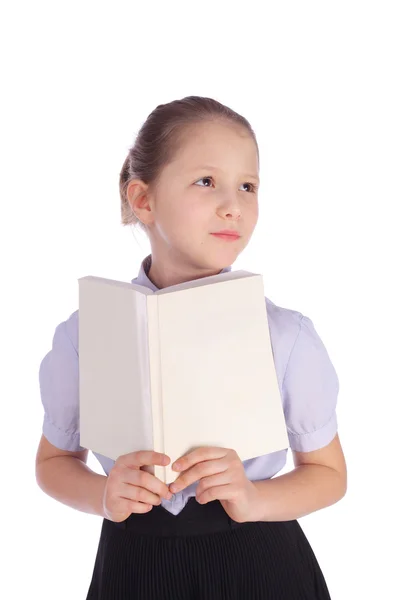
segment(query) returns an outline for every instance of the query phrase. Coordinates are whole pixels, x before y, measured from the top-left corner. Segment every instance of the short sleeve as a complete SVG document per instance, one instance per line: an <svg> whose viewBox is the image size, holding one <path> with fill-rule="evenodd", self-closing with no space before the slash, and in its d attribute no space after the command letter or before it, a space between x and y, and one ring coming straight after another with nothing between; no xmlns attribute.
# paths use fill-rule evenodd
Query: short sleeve
<svg viewBox="0 0 400 600"><path fill-rule="evenodd" d="M339 383L338 377L327 351L312 322L308 317L301 315L300 328L289 358L283 383L283 403L289 442L292 450L302 452L309 452L323 447L329 444L336 435L338 426L336 412Z"/></svg>
<svg viewBox="0 0 400 600"><path fill-rule="evenodd" d="M40 364L39 373L39 381L41 398L44 410L43 433L50 443L61 449L69 451L76 451L85 450L80 445L79 422L79 361L77 349L73 344L68 333L68 326L71 327L71 319L61 323L56 327L52 342L52 348L44 357Z"/></svg>

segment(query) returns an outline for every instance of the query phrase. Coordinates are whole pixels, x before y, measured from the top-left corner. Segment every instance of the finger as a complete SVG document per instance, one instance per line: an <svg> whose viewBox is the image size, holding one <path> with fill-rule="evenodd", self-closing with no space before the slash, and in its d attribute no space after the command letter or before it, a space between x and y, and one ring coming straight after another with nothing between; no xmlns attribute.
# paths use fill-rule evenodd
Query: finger
<svg viewBox="0 0 400 600"><path fill-rule="evenodd" d="M131 512L138 513L144 513L148 512L152 510L153 506L152 504L146 504L139 502L131 501L130 504L130 508Z"/></svg>
<svg viewBox="0 0 400 600"><path fill-rule="evenodd" d="M146 466L155 465L164 466L168 465L171 459L165 454L152 451L138 451L119 456L116 462L117 463L122 466L125 466L131 468L139 468L146 465Z"/></svg>
<svg viewBox="0 0 400 600"><path fill-rule="evenodd" d="M216 500L223 500L232 501L236 499L237 495L237 490L234 485L230 484L225 485L210 487L197 497L196 494L196 499L198 503L203 504Z"/></svg>
<svg viewBox="0 0 400 600"><path fill-rule="evenodd" d="M221 473L202 478L199 483L196 489L196 498L200 497L205 491L213 487L216 487L228 485L233 485L232 477L232 473L228 470Z"/></svg>
<svg viewBox="0 0 400 600"><path fill-rule="evenodd" d="M154 506L161 504L161 499L159 495L152 492L145 488L134 485L123 483L120 490L119 494L121 498L145 504L150 504Z"/></svg>
<svg viewBox="0 0 400 600"><path fill-rule="evenodd" d="M171 465L172 470L179 471L185 471L193 466L197 463L202 461L222 458L228 454L229 449L210 446L204 446L196 449L183 456L182 456Z"/></svg>
<svg viewBox="0 0 400 600"><path fill-rule="evenodd" d="M124 514L126 514L126 512L132 513L145 513L150 511L153 507L153 505L140 502L137 502L129 499L125 499L126 503L127 504L123 504L122 508L124 508Z"/></svg>
<svg viewBox="0 0 400 600"><path fill-rule="evenodd" d="M123 498L118 507L119 512L112 511L106 518L111 519L115 522L121 522L127 519L131 513L147 513L154 507L151 505L138 502Z"/></svg>
<svg viewBox="0 0 400 600"><path fill-rule="evenodd" d="M124 474L121 482L132 485L142 487L159 496L167 499L171 499L171 493L167 485L155 476L143 470L124 469Z"/></svg>
<svg viewBox="0 0 400 600"><path fill-rule="evenodd" d="M222 473L228 469L228 464L222 459L209 460L204 462L199 463L179 475L175 481L168 487L172 493L176 493L180 491L195 482L205 477L216 474Z"/></svg>

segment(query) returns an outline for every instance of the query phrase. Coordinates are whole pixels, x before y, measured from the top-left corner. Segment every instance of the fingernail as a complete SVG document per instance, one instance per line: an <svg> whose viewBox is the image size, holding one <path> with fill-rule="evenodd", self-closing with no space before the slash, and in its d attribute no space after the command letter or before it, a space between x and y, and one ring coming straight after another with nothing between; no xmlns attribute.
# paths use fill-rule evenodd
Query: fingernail
<svg viewBox="0 0 400 600"><path fill-rule="evenodd" d="M172 465L172 469L177 471L180 470L181 466L182 465L178 462L176 462Z"/></svg>
<svg viewBox="0 0 400 600"><path fill-rule="evenodd" d="M173 496L173 494L169 491L166 496L166 498L167 500L171 500Z"/></svg>

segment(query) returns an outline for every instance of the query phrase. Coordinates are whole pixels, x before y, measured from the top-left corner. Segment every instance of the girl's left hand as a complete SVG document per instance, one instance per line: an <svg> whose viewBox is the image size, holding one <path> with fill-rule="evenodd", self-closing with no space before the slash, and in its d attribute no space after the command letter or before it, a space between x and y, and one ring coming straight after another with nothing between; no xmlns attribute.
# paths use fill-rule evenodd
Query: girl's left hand
<svg viewBox="0 0 400 600"><path fill-rule="evenodd" d="M234 450L216 447L200 447L180 458L172 464L172 469L180 472L179 477L168 487L172 493L176 493L199 480L196 492L196 499L201 505L218 499L230 518L237 522L256 521L259 504L259 492L255 485L247 478L242 461Z"/></svg>

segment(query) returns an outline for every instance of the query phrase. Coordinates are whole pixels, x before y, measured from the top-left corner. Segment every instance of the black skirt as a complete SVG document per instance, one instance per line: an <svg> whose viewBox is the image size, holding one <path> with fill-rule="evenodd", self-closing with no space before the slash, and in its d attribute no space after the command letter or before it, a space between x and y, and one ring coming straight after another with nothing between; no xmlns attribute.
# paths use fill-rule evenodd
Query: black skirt
<svg viewBox="0 0 400 600"><path fill-rule="evenodd" d="M146 514L132 514L124 521L118 524L104 518L91 582L86 600L257 600L330 600L330 595L323 575L313 551L298 521L235 523L227 514L218 500L202 505L192 497L176 517L159 505Z"/></svg>

